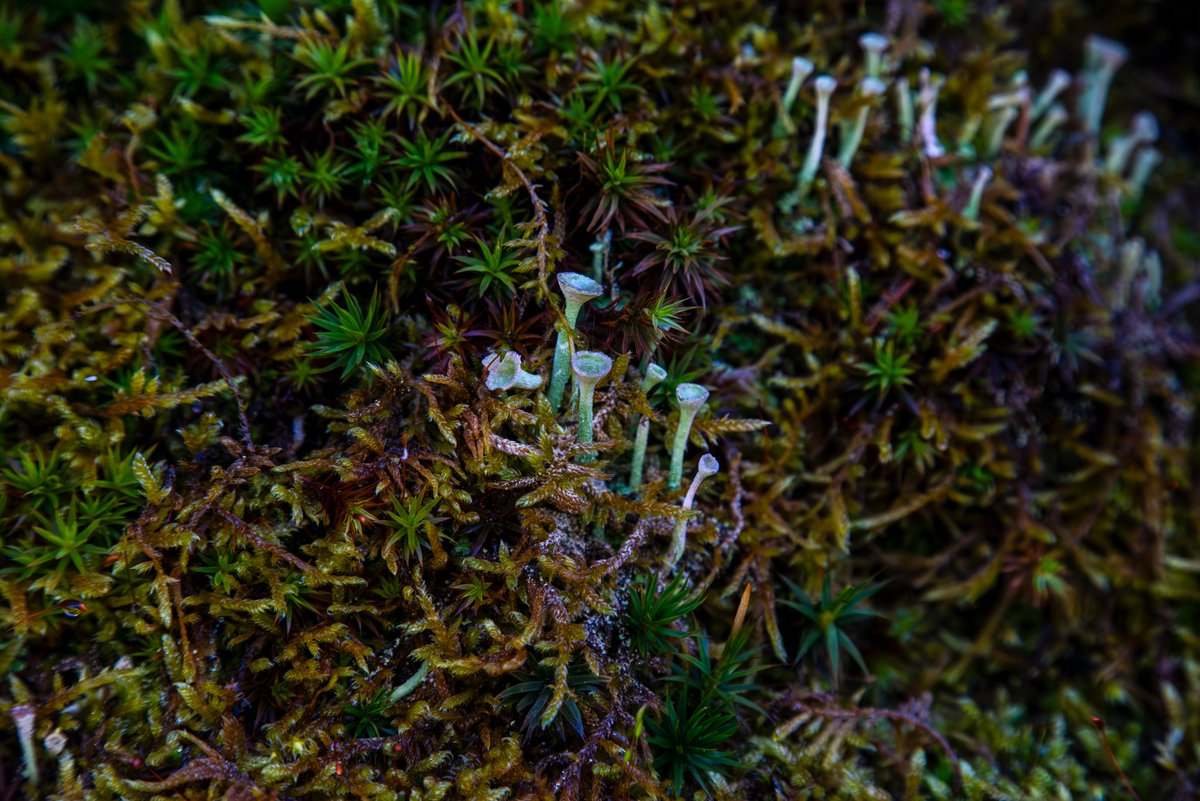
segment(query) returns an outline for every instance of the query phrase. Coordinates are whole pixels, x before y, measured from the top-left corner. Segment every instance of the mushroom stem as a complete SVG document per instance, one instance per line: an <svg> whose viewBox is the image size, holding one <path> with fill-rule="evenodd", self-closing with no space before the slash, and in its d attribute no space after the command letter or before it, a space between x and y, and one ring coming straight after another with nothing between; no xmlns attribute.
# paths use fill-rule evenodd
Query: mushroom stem
<svg viewBox="0 0 1200 801"><path fill-rule="evenodd" d="M719 461L710 454L705 454L700 458L697 471L689 487L682 504L682 509L689 512L692 508L695 497L703 480L719 471ZM666 567L669 569L677 563L684 553L686 542L687 519L683 518L676 521L674 526L671 545L666 558Z"/></svg>
<svg viewBox="0 0 1200 801"><path fill-rule="evenodd" d="M550 383L547 393L547 399L553 411L557 412L561 404L563 394L571 369L571 332L575 330L578 314L583 305L601 294L603 290L599 283L581 273L559 273L558 281L565 298L564 314L568 325L564 328L560 325L557 336Z"/></svg>
<svg viewBox="0 0 1200 801"><path fill-rule="evenodd" d="M643 479L645 454L648 442L650 419L638 416L636 424L636 432L629 484L631 490L635 492L639 489ZM642 390L646 393L668 376L666 370L660 366L652 363L647 368L646 375L641 383Z"/></svg>
<svg viewBox="0 0 1200 801"><path fill-rule="evenodd" d="M668 479L668 489L673 490L681 487L683 462L692 425L697 414L709 396L708 390L701 385L690 383L684 383L677 386L676 395L680 407L679 420L674 437Z"/></svg>
<svg viewBox="0 0 1200 801"><path fill-rule="evenodd" d="M828 123L830 98L837 85L836 79L828 75L821 75L814 81L817 95L817 119L813 135L800 176L798 194L801 200L808 194L821 162Z"/></svg>

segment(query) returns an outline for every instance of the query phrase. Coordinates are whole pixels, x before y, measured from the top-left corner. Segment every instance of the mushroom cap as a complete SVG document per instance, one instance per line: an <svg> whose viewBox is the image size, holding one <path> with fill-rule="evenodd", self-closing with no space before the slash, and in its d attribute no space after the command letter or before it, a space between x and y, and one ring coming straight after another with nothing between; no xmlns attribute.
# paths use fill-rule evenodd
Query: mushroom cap
<svg viewBox="0 0 1200 801"><path fill-rule="evenodd" d="M719 461L708 452L700 457L698 465L698 475L702 477L710 476L718 472L720 468Z"/></svg>
<svg viewBox="0 0 1200 801"><path fill-rule="evenodd" d="M557 277L560 289L567 298L581 304L586 302L603 294L603 286L584 274L569 272L559 273Z"/></svg>
<svg viewBox="0 0 1200 801"><path fill-rule="evenodd" d="M882 53L888 49L890 42L887 36L874 32L862 33L858 39L859 45L865 50L878 53Z"/></svg>
<svg viewBox="0 0 1200 801"><path fill-rule="evenodd" d="M681 407L687 408L698 409L706 401L709 396L709 391L704 387L698 384L690 383L682 383L677 386L676 395L678 401Z"/></svg>
<svg viewBox="0 0 1200 801"><path fill-rule="evenodd" d="M590 351L577 351L572 358L572 368L577 378L581 383L593 385L608 375L612 367L613 362L610 357L602 353Z"/></svg>

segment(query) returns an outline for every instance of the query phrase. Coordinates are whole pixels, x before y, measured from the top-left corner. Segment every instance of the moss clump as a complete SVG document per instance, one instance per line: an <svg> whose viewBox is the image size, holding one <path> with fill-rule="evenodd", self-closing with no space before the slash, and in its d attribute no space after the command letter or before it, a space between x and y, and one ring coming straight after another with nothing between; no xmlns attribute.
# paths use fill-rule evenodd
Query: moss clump
<svg viewBox="0 0 1200 801"><path fill-rule="evenodd" d="M1081 5L1061 0L1022 13L964 3L769 6L724 0L687 4L590 2L458 3L131 0L116 4L0 4L0 669L0 795L88 800L178 798L576 799L757 798L901 799L1192 798L1200 784L1197 495L1196 240L1190 155L1174 145L1196 122L1157 100L1147 117L1122 81L1139 56L1108 40L1063 38Z"/></svg>

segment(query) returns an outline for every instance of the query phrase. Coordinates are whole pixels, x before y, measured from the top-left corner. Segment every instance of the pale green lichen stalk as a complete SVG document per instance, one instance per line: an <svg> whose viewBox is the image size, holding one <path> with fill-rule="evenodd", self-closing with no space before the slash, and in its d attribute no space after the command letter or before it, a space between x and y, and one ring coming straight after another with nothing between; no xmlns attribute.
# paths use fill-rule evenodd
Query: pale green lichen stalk
<svg viewBox="0 0 1200 801"><path fill-rule="evenodd" d="M1157 119L1152 113L1143 111L1134 116L1129 134L1113 138L1105 162L1105 169L1110 175L1119 176L1124 173L1134 151L1141 145L1151 145L1157 141L1159 134L1159 127Z"/></svg>
<svg viewBox="0 0 1200 801"><path fill-rule="evenodd" d="M876 79L881 76L883 69L883 56L889 46L889 38L879 33L868 32L861 35L858 40L859 44L866 53L866 68L867 76Z"/></svg>
<svg viewBox="0 0 1200 801"><path fill-rule="evenodd" d="M643 478L645 454L648 442L650 419L639 417L637 422L629 485L631 491L637 492L640 487ZM657 385L667 377L667 370L656 364L652 363L647 367L646 374L641 383L641 389L647 394Z"/></svg>
<svg viewBox="0 0 1200 801"><path fill-rule="evenodd" d="M578 351L572 359L572 368L579 388L578 399L578 422L577 441L582 444L589 444L593 442L593 401L595 388L599 381L608 375L612 367L612 359L601 353L589 351Z"/></svg>
<svg viewBox="0 0 1200 801"><path fill-rule="evenodd" d="M837 86L837 80L830 75L822 75L815 79L814 85L817 95L817 118L813 134L799 180L798 194L801 201L808 193L821 163L828 124L830 103L830 99Z"/></svg>
<svg viewBox="0 0 1200 801"><path fill-rule="evenodd" d="M1051 138L1063 124L1067 122L1070 116L1068 111L1060 104L1054 103L1041 118L1030 139L1029 146L1031 150L1036 151L1040 149L1050 142Z"/></svg>
<svg viewBox="0 0 1200 801"><path fill-rule="evenodd" d="M578 314L584 304L602 294L603 288L598 282L580 273L567 272L558 274L558 282L565 299L564 313L567 324L567 328L559 327L556 343L550 383L547 393L547 400L554 411L559 409L571 369L571 332L575 330Z"/></svg>
<svg viewBox="0 0 1200 801"><path fill-rule="evenodd" d="M914 108L911 87L907 76L900 76L895 83L895 92L900 140L905 144L911 143L914 130Z"/></svg>
<svg viewBox="0 0 1200 801"><path fill-rule="evenodd" d="M973 182L970 196L963 213L964 217L972 222L978 220L984 189L994 176L993 170L987 166L979 167L979 169Z"/></svg>
<svg viewBox="0 0 1200 801"><path fill-rule="evenodd" d="M1030 119L1035 120L1041 117L1055 102L1060 94L1070 86L1073 80L1071 74L1061 69L1056 69L1050 75L1045 86L1034 101L1030 113Z"/></svg>
<svg viewBox="0 0 1200 801"><path fill-rule="evenodd" d="M945 151L938 137L937 130L936 113L939 94L944 81L942 77L934 77L926 67L920 72L921 88L917 98L917 105L920 110L919 131L923 150L927 158L937 159L945 156Z"/></svg>
<svg viewBox="0 0 1200 801"><path fill-rule="evenodd" d="M1127 60L1129 55L1127 48L1118 42L1093 35L1086 40L1085 78L1085 86L1080 98L1080 115L1083 119L1086 131L1095 137L1099 134L1104 110L1110 85L1116 72Z"/></svg>
<svg viewBox="0 0 1200 801"><path fill-rule="evenodd" d="M707 400L709 393L705 387L692 383L681 383L676 390L676 396L680 407L679 420L674 437L668 479L668 489L677 489L681 486L683 462L692 425L697 414Z"/></svg>
<svg viewBox="0 0 1200 801"><path fill-rule="evenodd" d="M522 367L522 360L519 354L513 351L508 351L502 356L492 354L485 358L483 364L486 372L485 384L490 391L502 391L514 388L520 389L531 390L539 388L543 382L541 376L525 371Z"/></svg>
<svg viewBox="0 0 1200 801"><path fill-rule="evenodd" d="M31 787L37 788L40 778L34 741L35 711L33 707L26 704L19 704L11 708L11 714L16 728L25 770L25 775Z"/></svg>
<svg viewBox="0 0 1200 801"><path fill-rule="evenodd" d="M792 67L788 85L782 100L780 111L781 119L786 129L790 132L794 130L790 114L801 88L804 82L814 69L813 63L807 59L797 56L792 59Z"/></svg>
<svg viewBox="0 0 1200 801"><path fill-rule="evenodd" d="M999 154L1002 147L1004 138L1010 125L1017 120L1022 110L1029 108L1031 101L1029 88L1024 85L1010 92L989 99L988 108L990 115L986 132L986 140L984 154L987 159L995 159Z"/></svg>
<svg viewBox="0 0 1200 801"><path fill-rule="evenodd" d="M1139 200L1143 194L1146 184L1154 170L1162 160L1163 156L1159 151L1153 148L1147 148L1139 152L1135 160L1129 181L1132 196L1134 200Z"/></svg>
<svg viewBox="0 0 1200 801"><path fill-rule="evenodd" d="M697 471L690 485L682 504L682 510L690 511L699 488L704 479L718 472L720 466L718 460L710 454L704 454L699 461ZM670 549L666 558L666 568L671 568L677 563L684 553L686 541L687 518L677 520L674 527Z"/></svg>
<svg viewBox="0 0 1200 801"><path fill-rule="evenodd" d="M843 136L838 161L843 168L849 168L855 154L861 143L875 99L885 93L886 87L883 81L875 77L867 77L860 83L859 92L862 103L857 115L850 121L846 121L843 126Z"/></svg>

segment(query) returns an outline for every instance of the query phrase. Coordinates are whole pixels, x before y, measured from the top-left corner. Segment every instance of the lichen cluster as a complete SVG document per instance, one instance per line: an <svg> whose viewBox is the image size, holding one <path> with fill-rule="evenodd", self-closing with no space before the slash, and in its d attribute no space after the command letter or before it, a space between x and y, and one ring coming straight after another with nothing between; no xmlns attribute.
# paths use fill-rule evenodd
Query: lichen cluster
<svg viewBox="0 0 1200 801"><path fill-rule="evenodd" d="M0 4L0 674L0 797L71 799L897 799L1189 799L1200 793L1200 525L1196 279L1200 242L1165 199L1191 163L1158 139L1171 121L1107 100L1121 83L1126 47L1096 36L1075 44L1083 61L1035 71L1003 4L662 2L465 0L456 3L131 0L116 3Z"/></svg>

